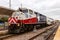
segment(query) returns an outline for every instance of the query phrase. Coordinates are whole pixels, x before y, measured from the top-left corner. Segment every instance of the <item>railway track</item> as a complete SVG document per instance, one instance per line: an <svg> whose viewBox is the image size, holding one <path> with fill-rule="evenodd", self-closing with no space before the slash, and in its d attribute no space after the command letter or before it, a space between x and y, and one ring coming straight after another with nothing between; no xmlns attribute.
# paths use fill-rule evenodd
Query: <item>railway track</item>
<svg viewBox="0 0 60 40"><path fill-rule="evenodd" d="M0 40L7 39L7 40L11 37L13 36L14 39L16 39L14 37L16 36L17 38L19 36L19 39L20 40L25 40L23 39L29 40L34 40L38 38L40 36L41 37L42 35L42 39L44 36L46 40L47 40L50 35L54 32L55 29L57 29L58 24L57 27L55 23L53 26L44 28L37 31L40 31L35 33L33 31L31 34L31 32L27 34L27 33L20 35L18 35L17 36L15 34L10 34L2 36L0 36ZM53 32L51 31L52 29L53 31ZM33 36L31 36L32 34ZM54 30L53 29L54 27ZM33 35L33 34L34 34L35 35ZM47 34L49 35L46 35ZM25 36L25 37L24 38L24 36ZM12 39L11 38L11 40L12 40ZM21 39L21 38L22 38L22 39ZM17 40L18 40L18 39L17 39Z"/></svg>
<svg viewBox="0 0 60 40"><path fill-rule="evenodd" d="M0 36L0 40L13 36L15 34L5 34L7 35Z"/></svg>
<svg viewBox="0 0 60 40"><path fill-rule="evenodd" d="M49 29L48 29L45 31L29 39L30 40L48 40L51 35L56 31L58 27L57 28L58 24L57 26L55 24L55 27L53 27Z"/></svg>

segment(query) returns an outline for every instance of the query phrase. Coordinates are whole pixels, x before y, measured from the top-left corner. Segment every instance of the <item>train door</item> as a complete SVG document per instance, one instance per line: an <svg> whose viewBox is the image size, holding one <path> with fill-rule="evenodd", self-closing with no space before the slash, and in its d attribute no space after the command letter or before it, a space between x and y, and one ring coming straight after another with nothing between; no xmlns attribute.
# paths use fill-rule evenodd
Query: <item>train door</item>
<svg viewBox="0 0 60 40"><path fill-rule="evenodd" d="M40 15L38 13L36 16L38 20L39 23L40 21Z"/></svg>

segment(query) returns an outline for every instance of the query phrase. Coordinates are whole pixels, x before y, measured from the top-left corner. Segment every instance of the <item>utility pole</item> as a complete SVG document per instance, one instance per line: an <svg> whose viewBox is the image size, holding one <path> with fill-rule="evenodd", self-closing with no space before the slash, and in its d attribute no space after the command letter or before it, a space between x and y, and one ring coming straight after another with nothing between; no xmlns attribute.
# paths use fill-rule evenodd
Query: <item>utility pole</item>
<svg viewBox="0 0 60 40"><path fill-rule="evenodd" d="M9 0L9 7L11 10L11 0Z"/></svg>
<svg viewBox="0 0 60 40"><path fill-rule="evenodd" d="M21 4L21 9L22 7L22 2Z"/></svg>

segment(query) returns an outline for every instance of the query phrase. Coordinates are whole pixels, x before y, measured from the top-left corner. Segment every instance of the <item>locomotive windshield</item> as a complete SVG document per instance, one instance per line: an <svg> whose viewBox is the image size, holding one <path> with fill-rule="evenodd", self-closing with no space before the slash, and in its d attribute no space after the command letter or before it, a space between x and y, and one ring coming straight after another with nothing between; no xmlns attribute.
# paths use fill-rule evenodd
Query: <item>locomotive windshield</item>
<svg viewBox="0 0 60 40"><path fill-rule="evenodd" d="M29 12L28 9L23 10L22 11L25 15L26 19L27 18L31 17L32 11L31 13L29 9Z"/></svg>
<svg viewBox="0 0 60 40"><path fill-rule="evenodd" d="M22 12L13 12L12 17L16 17L21 15L19 14Z"/></svg>
<svg viewBox="0 0 60 40"><path fill-rule="evenodd" d="M27 8L26 10L22 10L23 13L28 13L28 12Z"/></svg>
<svg viewBox="0 0 60 40"><path fill-rule="evenodd" d="M26 9L21 11L25 14L26 19L27 17L28 19L28 10Z"/></svg>

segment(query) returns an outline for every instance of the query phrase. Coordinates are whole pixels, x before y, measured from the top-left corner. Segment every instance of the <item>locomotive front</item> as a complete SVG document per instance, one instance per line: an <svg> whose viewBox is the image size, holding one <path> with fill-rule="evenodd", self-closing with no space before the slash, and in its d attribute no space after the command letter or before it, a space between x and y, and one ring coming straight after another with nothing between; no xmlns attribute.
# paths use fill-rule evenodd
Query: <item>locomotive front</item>
<svg viewBox="0 0 60 40"><path fill-rule="evenodd" d="M13 12L11 17L9 17L8 21L9 25L8 30L10 33L19 33L20 31L20 29L18 29L22 26L22 22L20 20L24 19L22 17L22 15L25 19L24 15L25 14L19 11L14 11L16 12Z"/></svg>
<svg viewBox="0 0 60 40"><path fill-rule="evenodd" d="M11 33L18 33L28 31L33 30L35 25L37 25L40 18L37 18L37 17L34 11L28 9L24 9L22 12L18 11L13 12L12 16L8 19L9 25L8 29L9 27L8 31Z"/></svg>

